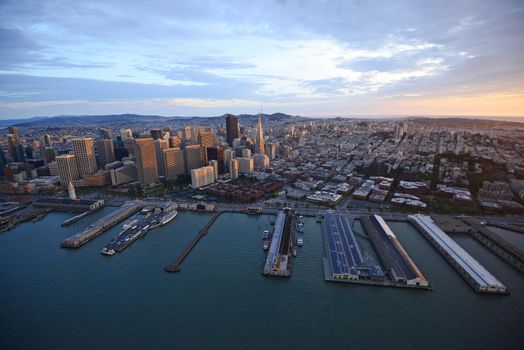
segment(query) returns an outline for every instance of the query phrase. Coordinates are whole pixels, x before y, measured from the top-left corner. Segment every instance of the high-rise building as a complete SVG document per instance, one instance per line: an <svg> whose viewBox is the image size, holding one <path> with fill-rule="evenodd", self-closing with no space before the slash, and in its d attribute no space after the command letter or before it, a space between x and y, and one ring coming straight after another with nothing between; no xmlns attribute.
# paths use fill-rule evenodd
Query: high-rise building
<svg viewBox="0 0 524 350"><path fill-rule="evenodd" d="M111 182L113 186L117 186L123 184L133 182L138 180L138 173L135 164L129 164L110 170Z"/></svg>
<svg viewBox="0 0 524 350"><path fill-rule="evenodd" d="M191 186L196 189L207 185L215 182L215 170L213 166L206 166L198 168L191 170Z"/></svg>
<svg viewBox="0 0 524 350"><path fill-rule="evenodd" d="M247 158L251 158L251 150L246 148L242 150L242 157Z"/></svg>
<svg viewBox="0 0 524 350"><path fill-rule="evenodd" d="M111 163L115 161L115 153L113 141L110 139L101 139L96 141L96 146L98 153L98 157L100 166L103 167L107 164Z"/></svg>
<svg viewBox="0 0 524 350"><path fill-rule="evenodd" d="M56 157L56 163L58 172L59 180L63 186L68 186L69 182L73 182L80 179L78 168L75 155L69 154L64 154Z"/></svg>
<svg viewBox="0 0 524 350"><path fill-rule="evenodd" d="M258 153L253 156L254 162L254 168L258 170L261 170L269 166L269 158L267 155Z"/></svg>
<svg viewBox="0 0 524 350"><path fill-rule="evenodd" d="M110 128L100 128L99 130L101 139L112 139L112 129Z"/></svg>
<svg viewBox="0 0 524 350"><path fill-rule="evenodd" d="M270 159L270 160L274 160L276 157L276 150L277 148L275 143L268 143L265 145L266 151L266 153Z"/></svg>
<svg viewBox="0 0 524 350"><path fill-rule="evenodd" d="M251 158L246 158L242 157L240 158L235 158L238 162L238 169L239 173L244 174L248 174L254 171L254 160Z"/></svg>
<svg viewBox="0 0 524 350"><path fill-rule="evenodd" d="M138 139L134 139L134 154L136 158L136 164L138 172L138 177L140 182L143 186L153 184L158 181L158 171L156 153L155 146L152 138L140 138Z"/></svg>
<svg viewBox="0 0 524 350"><path fill-rule="evenodd" d="M228 171L229 171L229 161L235 158L235 150L231 149L228 149L224 150L224 160L225 170Z"/></svg>
<svg viewBox="0 0 524 350"><path fill-rule="evenodd" d="M78 172L81 178L82 176L93 174L97 169L96 159L95 155L93 139L92 137L84 137L82 138L75 138L71 140L73 150L78 168Z"/></svg>
<svg viewBox="0 0 524 350"><path fill-rule="evenodd" d="M163 150L163 157L165 173L165 179L169 181L177 180L179 176L186 174L185 170L184 153L182 149L178 148L168 148Z"/></svg>
<svg viewBox="0 0 524 350"><path fill-rule="evenodd" d="M155 139L154 141L156 153L157 161L158 172L159 176L165 176L164 164L163 155L163 150L167 149L169 147L169 143L167 140L161 139Z"/></svg>
<svg viewBox="0 0 524 350"><path fill-rule="evenodd" d="M214 170L214 174L215 180L217 180L219 175L218 168L218 162L215 160L210 160L209 162L209 166L212 166Z"/></svg>
<svg viewBox="0 0 524 350"><path fill-rule="evenodd" d="M172 148L177 147L181 147L182 145L182 139L178 136L171 136L169 140L170 142L170 147Z"/></svg>
<svg viewBox="0 0 524 350"><path fill-rule="evenodd" d="M163 139L163 131L160 129L151 129L150 132L151 137L155 140L162 139Z"/></svg>
<svg viewBox="0 0 524 350"><path fill-rule="evenodd" d="M212 146L214 147L207 148L207 157L208 161L215 160L218 162L218 170L219 174L223 174L225 172L224 159L224 148L217 146Z"/></svg>
<svg viewBox="0 0 524 350"><path fill-rule="evenodd" d="M258 122L256 131L255 150L255 154L265 154L264 140L264 136L262 124L261 119L261 113L259 113L258 118Z"/></svg>
<svg viewBox="0 0 524 350"><path fill-rule="evenodd" d="M7 160L5 156L5 153L0 148L0 176L5 176L4 169L7 164Z"/></svg>
<svg viewBox="0 0 524 350"><path fill-rule="evenodd" d="M238 120L236 116L230 114L226 116L226 135L227 143L231 146L233 146L233 141L234 139L239 137L239 133Z"/></svg>
<svg viewBox="0 0 524 350"><path fill-rule="evenodd" d="M120 136L122 141L123 141L134 138L133 137L132 130L130 129L122 128L124 129L120 129Z"/></svg>
<svg viewBox="0 0 524 350"><path fill-rule="evenodd" d="M215 137L214 133L211 131L205 131L205 128L204 131L200 129L197 139L199 144L204 147L208 148L213 146L216 144Z"/></svg>
<svg viewBox="0 0 524 350"><path fill-rule="evenodd" d="M187 145L184 149L184 157L186 172L188 174L190 174L191 170L204 166L207 162L207 154L205 154L205 150L202 146L198 145Z"/></svg>
<svg viewBox="0 0 524 350"><path fill-rule="evenodd" d="M239 169L238 160L236 159L231 159L227 162L229 162L229 167L228 165L229 170L229 174L231 179L237 179L239 174Z"/></svg>

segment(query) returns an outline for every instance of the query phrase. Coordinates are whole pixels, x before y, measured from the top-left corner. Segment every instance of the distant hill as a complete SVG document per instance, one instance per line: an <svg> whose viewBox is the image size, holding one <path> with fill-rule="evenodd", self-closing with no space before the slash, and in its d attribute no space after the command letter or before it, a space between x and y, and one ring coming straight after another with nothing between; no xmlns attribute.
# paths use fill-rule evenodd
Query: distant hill
<svg viewBox="0 0 524 350"><path fill-rule="evenodd" d="M82 116L74 115L64 115L49 117L34 117L26 119L18 119L0 120L0 127L14 126L23 127L48 127L93 125L102 124L114 124L127 123L131 124L145 122L150 123L152 122L165 123L173 122L178 123L187 123L191 124L216 122L223 123L227 114L221 116L205 117L189 116L191 117L173 116L168 117L156 115L122 114L117 115L86 115ZM293 116L282 113L275 113L273 114L261 114L264 121L276 121L295 120L303 117ZM239 121L249 123L256 122L258 115L242 114L238 115Z"/></svg>
<svg viewBox="0 0 524 350"><path fill-rule="evenodd" d="M416 121L419 123L431 125L436 125L444 127L449 127L458 128L462 127L471 128L485 128L508 127L516 127L520 128L524 127L524 123L517 121L494 120L490 119L461 118L459 117L440 118L419 117L413 117L408 119Z"/></svg>

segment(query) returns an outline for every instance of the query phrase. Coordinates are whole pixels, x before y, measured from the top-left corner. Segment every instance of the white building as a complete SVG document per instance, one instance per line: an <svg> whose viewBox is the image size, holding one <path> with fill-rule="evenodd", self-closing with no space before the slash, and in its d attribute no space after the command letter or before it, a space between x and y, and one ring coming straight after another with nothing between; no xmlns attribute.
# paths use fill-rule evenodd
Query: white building
<svg viewBox="0 0 524 350"><path fill-rule="evenodd" d="M215 182L215 170L213 166L206 166L198 168L191 170L191 186L195 189L208 185Z"/></svg>

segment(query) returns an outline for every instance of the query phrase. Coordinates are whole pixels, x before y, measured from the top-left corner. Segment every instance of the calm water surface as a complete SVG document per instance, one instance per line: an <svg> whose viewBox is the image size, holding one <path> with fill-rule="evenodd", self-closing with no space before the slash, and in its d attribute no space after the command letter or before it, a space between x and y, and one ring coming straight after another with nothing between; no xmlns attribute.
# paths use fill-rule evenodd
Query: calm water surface
<svg viewBox="0 0 524 350"><path fill-rule="evenodd" d="M290 279L264 278L260 273L265 255L262 249L261 232L269 226L269 217L234 214L223 214L184 263L182 271L176 274L165 273L162 268L177 256L209 218L206 214L182 213L168 225L154 229L123 252L110 257L103 256L98 252L121 228L116 227L76 250L59 249L59 242L113 209L107 208L66 229L59 225L71 215L54 213L39 222L23 224L15 230L0 235L0 349L44 349L167 348L174 349L209 348L272 349L362 348L477 349L522 349L524 336L524 277L468 236L452 236L469 252L511 289L510 297L477 295L418 232L406 223L389 223L435 289L431 292L338 284L324 282L322 268L323 245L320 225L313 219L306 219L305 242L294 262L293 275Z"/></svg>

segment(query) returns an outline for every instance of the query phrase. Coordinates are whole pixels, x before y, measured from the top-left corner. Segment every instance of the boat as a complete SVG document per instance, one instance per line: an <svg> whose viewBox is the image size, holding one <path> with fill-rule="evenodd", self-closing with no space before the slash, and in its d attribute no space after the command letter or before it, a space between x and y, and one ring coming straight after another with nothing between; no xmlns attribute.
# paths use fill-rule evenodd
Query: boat
<svg viewBox="0 0 524 350"><path fill-rule="evenodd" d="M123 226L122 226L124 230L126 230L134 226L138 223L138 220L136 219L132 220L131 220L124 223Z"/></svg>
<svg viewBox="0 0 524 350"><path fill-rule="evenodd" d="M316 217L316 221L318 222L322 222L323 216L320 214L319 213Z"/></svg>
<svg viewBox="0 0 524 350"><path fill-rule="evenodd" d="M270 241L267 239L263 241L265 242L264 243L263 248L264 250L268 250Z"/></svg>
<svg viewBox="0 0 524 350"><path fill-rule="evenodd" d="M305 232L304 231L304 225L301 223L297 223L296 226L296 230L301 233Z"/></svg>
<svg viewBox="0 0 524 350"><path fill-rule="evenodd" d="M262 239L264 240L268 239L269 235L269 230L264 230L263 232Z"/></svg>
<svg viewBox="0 0 524 350"><path fill-rule="evenodd" d="M297 255L297 251L298 250L294 249L292 251L293 256L296 257Z"/></svg>
<svg viewBox="0 0 524 350"><path fill-rule="evenodd" d="M304 237L300 236L297 238L297 244L298 246L302 246L303 244L303 238Z"/></svg>
<svg viewBox="0 0 524 350"><path fill-rule="evenodd" d="M167 224L168 223L174 219L177 215L177 211L176 210L172 210L172 211L165 215L164 215L160 221L160 224L163 225Z"/></svg>
<svg viewBox="0 0 524 350"><path fill-rule="evenodd" d="M103 255L107 255L111 256L111 255L115 254L115 250L110 248L104 247L101 251L101 252Z"/></svg>

